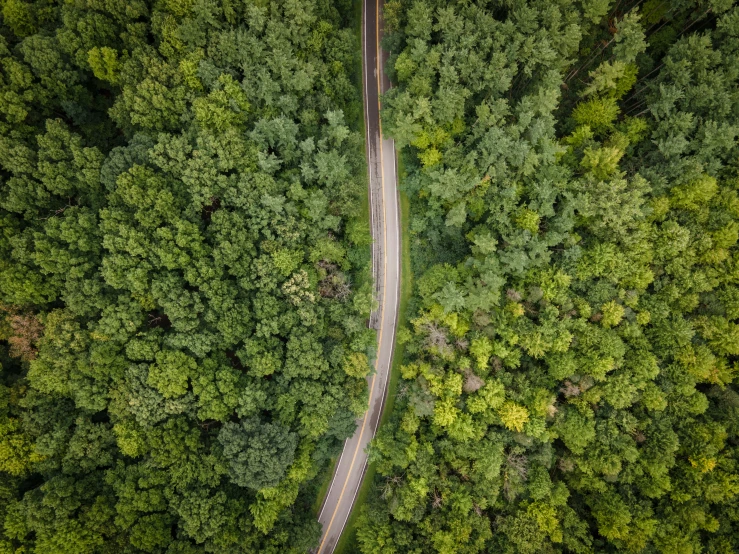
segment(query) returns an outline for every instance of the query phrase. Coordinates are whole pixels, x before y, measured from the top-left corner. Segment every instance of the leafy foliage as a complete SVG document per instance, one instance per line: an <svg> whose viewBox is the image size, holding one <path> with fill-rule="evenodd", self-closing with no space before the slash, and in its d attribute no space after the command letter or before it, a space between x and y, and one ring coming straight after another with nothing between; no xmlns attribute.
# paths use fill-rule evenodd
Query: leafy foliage
<svg viewBox="0 0 739 554"><path fill-rule="evenodd" d="M305 552L316 543L320 530L310 511L318 474L353 430L356 414L362 411L376 336L365 325L371 303L369 234L359 209L365 172L362 137L357 128L361 97L353 82L360 58L351 9L346 2L241 0L216 3L198 0L76 2L11 0L0 2L0 388L0 552L91 553Z"/></svg>
<svg viewBox="0 0 739 554"><path fill-rule="evenodd" d="M403 148L411 206L411 253L416 282L411 328L403 331L407 356L393 419L374 439L371 455L378 467L377 496L364 508L357 535L363 553L733 552L739 550L739 488L736 372L737 202L737 69L739 12L732 2L616 2L600 1L452 2L407 0L392 3L391 75L397 85L386 94L383 125Z"/></svg>

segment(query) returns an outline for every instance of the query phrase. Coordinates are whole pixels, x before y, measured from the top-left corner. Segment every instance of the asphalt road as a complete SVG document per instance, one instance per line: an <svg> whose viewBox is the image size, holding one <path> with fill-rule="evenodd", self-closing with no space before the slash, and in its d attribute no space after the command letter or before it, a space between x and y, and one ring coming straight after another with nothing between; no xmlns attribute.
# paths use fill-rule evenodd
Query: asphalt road
<svg viewBox="0 0 739 554"><path fill-rule="evenodd" d="M393 354L399 301L400 265L400 237L395 148L392 140L382 138L379 110L379 94L389 88L390 84L382 68L388 55L380 50L381 29L380 10L383 0L364 0L362 28L363 75L367 154L369 173L371 224L373 239L373 272L375 279L378 308L369 321L378 331L378 346L374 372L368 377L369 389L369 406L354 435L346 441L328 492L319 516L323 529L318 554L331 554L336 546L350 514L367 466L366 448L375 434L382 413Z"/></svg>

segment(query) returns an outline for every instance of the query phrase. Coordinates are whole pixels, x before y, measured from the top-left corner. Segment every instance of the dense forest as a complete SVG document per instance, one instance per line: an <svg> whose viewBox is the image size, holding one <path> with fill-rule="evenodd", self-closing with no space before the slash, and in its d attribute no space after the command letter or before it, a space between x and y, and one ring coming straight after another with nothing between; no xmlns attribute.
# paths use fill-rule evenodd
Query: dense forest
<svg viewBox="0 0 739 554"><path fill-rule="evenodd" d="M366 183L358 73L361 62L355 12L351 1L305 0L0 0L0 527L0 553L303 553L319 539L320 527L311 508L324 472L366 407L366 382L376 338L365 322L371 309L369 229L361 209Z"/></svg>
<svg viewBox="0 0 739 554"><path fill-rule="evenodd" d="M407 175L402 186L411 199L409 232L415 284L408 325L397 334L406 351L392 422L376 436L371 454L378 472L372 501L363 509L356 536L363 553L593 553L728 554L739 552L739 281L739 9L729 0L388 0L385 9L389 71L395 86L384 98L383 126L401 149Z"/></svg>
<svg viewBox="0 0 739 554"><path fill-rule="evenodd" d="M366 194L356 3L347 0L0 0L0 554L306 553L321 534L312 507L331 462L367 405L366 381L377 338L366 322L372 307L370 237L361 197ZM386 0L384 18L392 90L383 99L383 129L401 148L414 278L409 323L397 332L405 353L394 411L370 448L377 475L356 531L363 554L587 553L728 554L739 552L739 9L731 0Z"/></svg>

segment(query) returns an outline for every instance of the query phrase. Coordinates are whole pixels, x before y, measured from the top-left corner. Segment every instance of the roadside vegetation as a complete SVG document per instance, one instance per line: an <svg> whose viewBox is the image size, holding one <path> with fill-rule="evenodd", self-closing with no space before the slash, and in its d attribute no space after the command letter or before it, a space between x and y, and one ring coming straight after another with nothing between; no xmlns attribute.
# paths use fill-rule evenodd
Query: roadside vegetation
<svg viewBox="0 0 739 554"><path fill-rule="evenodd" d="M393 88L384 98L383 127L402 150L407 172L403 187L411 199L410 242L415 287L409 311L410 324L397 334L406 351L394 412L373 443L371 457L377 471L373 495L363 507L356 536L362 553L555 553L636 552L671 554L739 552L739 395L736 388L739 335L739 251L739 9L729 1L520 0L515 2L416 0L388 0L384 9Z"/></svg>

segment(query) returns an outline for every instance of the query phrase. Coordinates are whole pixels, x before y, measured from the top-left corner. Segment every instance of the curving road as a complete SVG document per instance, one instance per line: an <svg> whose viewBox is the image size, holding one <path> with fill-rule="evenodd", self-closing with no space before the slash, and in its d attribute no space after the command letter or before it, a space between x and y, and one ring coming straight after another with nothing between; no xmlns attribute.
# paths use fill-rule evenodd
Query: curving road
<svg viewBox="0 0 739 554"><path fill-rule="evenodd" d="M364 0L362 27L363 73L365 117L372 235L373 239L373 274L375 279L378 308L371 316L370 324L378 330L378 346L374 372L368 377L369 389L369 406L354 435L346 441L319 517L323 530L317 554L331 554L340 537L353 506L367 466L367 447L374 436L381 417L392 360L398 311L400 274L400 238L395 149L393 141L382 137L380 118L380 94L389 88L390 84L382 68L388 55L380 50L381 26L380 15L381 0Z"/></svg>

